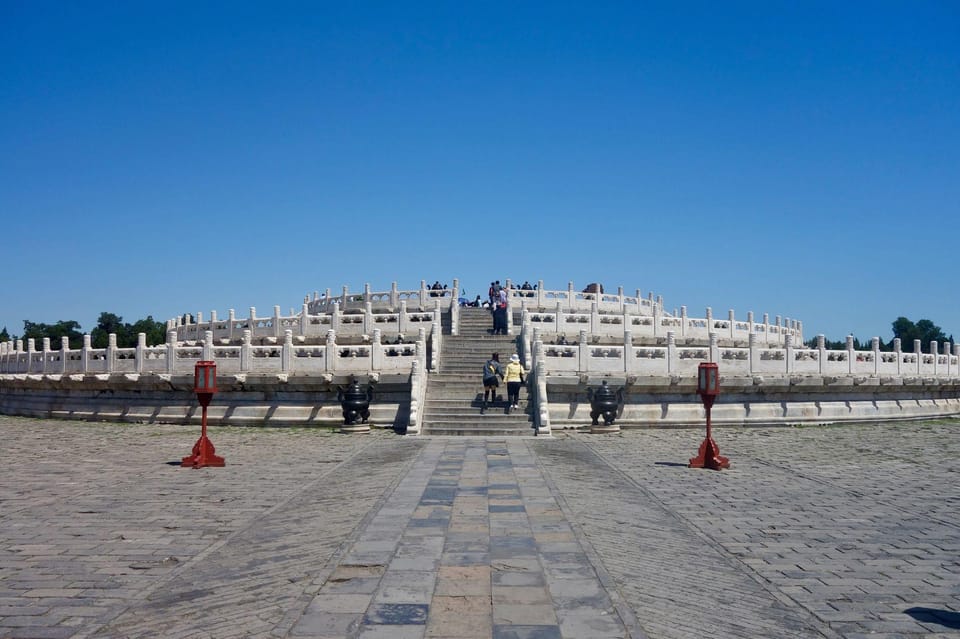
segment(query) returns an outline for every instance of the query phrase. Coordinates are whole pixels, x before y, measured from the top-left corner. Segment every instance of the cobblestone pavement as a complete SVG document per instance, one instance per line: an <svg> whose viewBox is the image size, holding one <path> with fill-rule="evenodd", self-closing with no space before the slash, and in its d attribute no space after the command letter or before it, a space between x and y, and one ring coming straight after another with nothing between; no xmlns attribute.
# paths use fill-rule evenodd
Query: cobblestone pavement
<svg viewBox="0 0 960 639"><path fill-rule="evenodd" d="M199 436L196 427L83 423L0 417L0 638L178 637L404 638L439 637L553 638L794 637L960 637L960 484L960 423L948 422L789 429L719 429L714 436L733 467L721 472L685 468L703 436L692 430L628 431L618 435L558 434L554 439L405 438L383 431L349 437L318 429L215 428L209 433L227 467L195 470L174 465Z"/></svg>

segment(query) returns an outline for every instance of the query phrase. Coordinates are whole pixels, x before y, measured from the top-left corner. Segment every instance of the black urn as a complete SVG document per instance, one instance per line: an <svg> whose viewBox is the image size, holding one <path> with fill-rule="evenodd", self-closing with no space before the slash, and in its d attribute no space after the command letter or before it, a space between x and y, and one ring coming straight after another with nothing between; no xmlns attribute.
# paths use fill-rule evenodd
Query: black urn
<svg viewBox="0 0 960 639"><path fill-rule="evenodd" d="M372 387L362 388L357 379L353 378L350 385L345 390L341 388L338 392L338 400L340 401L345 425L353 425L360 421L365 424L370 415L369 406L372 396Z"/></svg>
<svg viewBox="0 0 960 639"><path fill-rule="evenodd" d="M591 405L591 417L593 425L598 425L599 417L602 415L605 425L609 426L614 423L620 403L620 392L614 390L609 387L605 379L599 388L595 389L589 389L588 394Z"/></svg>

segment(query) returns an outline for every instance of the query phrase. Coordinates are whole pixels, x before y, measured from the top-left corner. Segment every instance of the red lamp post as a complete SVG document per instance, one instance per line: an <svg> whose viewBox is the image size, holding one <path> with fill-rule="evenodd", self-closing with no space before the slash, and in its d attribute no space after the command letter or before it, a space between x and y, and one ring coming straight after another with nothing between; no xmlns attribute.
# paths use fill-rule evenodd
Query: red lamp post
<svg viewBox="0 0 960 639"><path fill-rule="evenodd" d="M207 408L217 390L216 381L216 363L212 361L198 361L195 367L194 391L202 408L202 431L201 436L193 447L192 455L182 458L181 466L187 467L200 468L208 466L215 467L225 467L225 458L216 455L214 446L207 436Z"/></svg>
<svg viewBox="0 0 960 639"><path fill-rule="evenodd" d="M715 399L719 394L719 379L718 364L710 362L699 364L698 375L698 393L701 397L706 413L706 436L699 449L698 455L690 459L689 468L707 468L718 470L730 467L729 459L720 455L718 446L712 437L711 426L711 409Z"/></svg>

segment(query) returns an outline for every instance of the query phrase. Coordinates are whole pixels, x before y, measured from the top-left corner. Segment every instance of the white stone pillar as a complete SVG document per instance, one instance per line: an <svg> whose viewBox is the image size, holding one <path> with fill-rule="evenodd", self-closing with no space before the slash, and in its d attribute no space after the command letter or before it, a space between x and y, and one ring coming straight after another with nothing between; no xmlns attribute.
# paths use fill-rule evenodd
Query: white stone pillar
<svg viewBox="0 0 960 639"><path fill-rule="evenodd" d="M202 353L202 357L204 361L214 361L213 344L213 332L207 329L204 334Z"/></svg>
<svg viewBox="0 0 960 639"><path fill-rule="evenodd" d="M634 367L633 347L632 334L632 330L624 330L624 346L623 350L624 364L624 373L630 373Z"/></svg>
<svg viewBox="0 0 960 639"><path fill-rule="evenodd" d="M236 319L235 310L231 308L228 311L228 338L231 343L233 343L235 335L235 327Z"/></svg>
<svg viewBox="0 0 960 639"><path fill-rule="evenodd" d="M335 302L332 306L331 317L330 330L338 331L341 329L342 317L342 308L340 302Z"/></svg>
<svg viewBox="0 0 960 639"><path fill-rule="evenodd" d="M874 336L871 340L871 348L873 352L874 364L874 375L879 375L880 371L880 363L881 359L880 346L880 342L879 337Z"/></svg>
<svg viewBox="0 0 960 639"><path fill-rule="evenodd" d="M793 340L791 335L787 334L784 339L785 363L785 371L788 375L794 372L795 364Z"/></svg>
<svg viewBox="0 0 960 639"><path fill-rule="evenodd" d="M88 373L89 367L90 356L92 349L91 334L83 334L83 343L81 349L81 369L84 374ZM176 331L169 331L168 336L172 334L175 341Z"/></svg>
<svg viewBox="0 0 960 639"><path fill-rule="evenodd" d="M681 321L680 332L681 337L686 335L688 321L687 308L685 305L682 305L680 309L680 317Z"/></svg>
<svg viewBox="0 0 960 639"><path fill-rule="evenodd" d="M240 372L247 372L251 370L252 366L252 331L249 329L244 329L242 335L242 342L240 350Z"/></svg>
<svg viewBox="0 0 960 639"><path fill-rule="evenodd" d="M138 333L135 360L135 372L139 374L143 372L145 355L147 346L146 341L146 334L142 332Z"/></svg>
<svg viewBox="0 0 960 639"><path fill-rule="evenodd" d="M817 345L818 353L819 371L820 375L823 375L825 371L825 364L827 356L826 353L825 337L822 333L817 336Z"/></svg>
<svg viewBox="0 0 960 639"><path fill-rule="evenodd" d="M848 373L854 373L855 362L854 339L853 335L848 335L846 338L846 346L848 365Z"/></svg>
<svg viewBox="0 0 960 639"><path fill-rule="evenodd" d="M373 371L380 371L384 369L384 354L383 350L381 329L378 328L373 330L371 349L371 365Z"/></svg>
<svg viewBox="0 0 960 639"><path fill-rule="evenodd" d="M934 340L930 342L930 352L932 356L934 369L933 375L938 377L939 370L939 366L938 362L939 356L939 346L938 342Z"/></svg>
<svg viewBox="0 0 960 639"><path fill-rule="evenodd" d="M310 326L308 304L304 303L301 310L300 321L300 336L307 336Z"/></svg>
<svg viewBox="0 0 960 639"><path fill-rule="evenodd" d="M61 336L61 367L60 373L65 374L68 369L68 363L70 352L69 338L66 336Z"/></svg>
<svg viewBox="0 0 960 639"><path fill-rule="evenodd" d="M403 299L400 303L398 322L398 331L401 335L409 333L408 326L408 316L407 301Z"/></svg>
<svg viewBox="0 0 960 639"><path fill-rule="evenodd" d="M728 309L728 325L729 331L728 335L732 341L735 337L735 314L733 309Z"/></svg>
<svg viewBox="0 0 960 639"><path fill-rule="evenodd" d="M671 374L678 369L679 362L677 349L676 346L676 333L673 331L667 331L667 373Z"/></svg>
<svg viewBox="0 0 960 639"><path fill-rule="evenodd" d="M574 282L569 280L568 284L567 307L568 312L573 311L574 302L576 295L574 288Z"/></svg>
<svg viewBox="0 0 960 639"><path fill-rule="evenodd" d="M395 313L399 303L399 296L397 282L393 281L391 284L390 297L390 311Z"/></svg>
<svg viewBox="0 0 960 639"><path fill-rule="evenodd" d="M913 351L915 355L916 363L916 373L918 376L921 372L922 362L922 351L921 340L915 338L914 342Z"/></svg>
<svg viewBox="0 0 960 639"><path fill-rule="evenodd" d="M108 373L113 373L115 368L115 360L117 344L117 335L111 332L108 336L108 344L106 350L106 367Z"/></svg>
<svg viewBox="0 0 960 639"><path fill-rule="evenodd" d="M325 359L325 371L330 372L335 372L335 367L337 359L335 332L334 330L328 330L326 336Z"/></svg>
<svg viewBox="0 0 960 639"><path fill-rule="evenodd" d="M581 330L579 333L578 348L578 368L581 373L589 372L590 368L590 347L588 341L588 335L586 330Z"/></svg>
<svg viewBox="0 0 960 639"><path fill-rule="evenodd" d="M709 361L718 364L720 359L718 341L718 334L711 331L709 334Z"/></svg>
<svg viewBox="0 0 960 639"><path fill-rule="evenodd" d="M590 331L595 335L599 334L601 326L599 312L599 305L595 298L595 300L591 302L590 317ZM600 297L598 293L596 297Z"/></svg>
<svg viewBox="0 0 960 639"><path fill-rule="evenodd" d="M292 369L291 365L293 354L293 339L292 330L287 329L284 332L283 344L281 352L281 371L284 373L289 373Z"/></svg>
<svg viewBox="0 0 960 639"><path fill-rule="evenodd" d="M46 374L48 371L48 359L49 359L51 350L50 339L49 337L42 338L41 371L39 372Z"/></svg>
<svg viewBox="0 0 960 639"><path fill-rule="evenodd" d="M893 343L893 350L896 355L897 367L897 375L898 377L902 375L902 351L901 338L894 338Z"/></svg>
<svg viewBox="0 0 960 639"><path fill-rule="evenodd" d="M176 357L177 335L177 330L171 330L167 332L166 347L166 373L171 374L175 373ZM85 373L87 368L87 354L90 344L89 335L84 335L84 344L83 367Z"/></svg>
<svg viewBox="0 0 960 639"><path fill-rule="evenodd" d="M757 347L757 337L752 331L748 338L749 360L749 368L751 375L754 374L760 370L760 355L759 350Z"/></svg>

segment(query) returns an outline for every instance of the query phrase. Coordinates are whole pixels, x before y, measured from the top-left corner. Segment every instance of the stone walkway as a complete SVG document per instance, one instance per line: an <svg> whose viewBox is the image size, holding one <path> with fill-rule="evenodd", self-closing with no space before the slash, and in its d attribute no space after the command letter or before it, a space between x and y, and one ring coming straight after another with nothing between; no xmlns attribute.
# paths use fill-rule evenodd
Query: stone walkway
<svg viewBox="0 0 960 639"><path fill-rule="evenodd" d="M960 424L951 422L794 429L720 429L715 438L734 466L721 473L684 467L703 435L691 430L630 431L617 435L558 434L554 439L404 438L385 432L350 437L309 429L211 428L211 438L228 461L225 469L183 469L172 463L190 451L197 429L177 426L93 424L0 417L0 638L88 637L499 638L872 637L960 637Z"/></svg>

